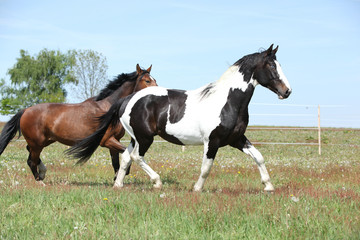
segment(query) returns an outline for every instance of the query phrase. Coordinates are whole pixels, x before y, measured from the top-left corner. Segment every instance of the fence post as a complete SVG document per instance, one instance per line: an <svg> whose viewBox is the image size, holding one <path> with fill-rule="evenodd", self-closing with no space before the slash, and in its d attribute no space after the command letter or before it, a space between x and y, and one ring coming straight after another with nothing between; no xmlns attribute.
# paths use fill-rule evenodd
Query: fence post
<svg viewBox="0 0 360 240"><path fill-rule="evenodd" d="M319 155L321 155L321 133L320 118L320 105L318 105L318 139L319 151Z"/></svg>

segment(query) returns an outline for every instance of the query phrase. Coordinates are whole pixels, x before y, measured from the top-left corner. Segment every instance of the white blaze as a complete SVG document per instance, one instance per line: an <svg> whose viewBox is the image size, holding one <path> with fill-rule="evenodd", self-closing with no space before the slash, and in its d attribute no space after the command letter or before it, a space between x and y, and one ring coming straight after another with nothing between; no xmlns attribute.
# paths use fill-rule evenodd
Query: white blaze
<svg viewBox="0 0 360 240"><path fill-rule="evenodd" d="M291 91L291 88L289 83L284 73L283 72L281 67L279 63L275 60L274 61L276 65L276 67L280 77L280 80L282 80L287 88Z"/></svg>

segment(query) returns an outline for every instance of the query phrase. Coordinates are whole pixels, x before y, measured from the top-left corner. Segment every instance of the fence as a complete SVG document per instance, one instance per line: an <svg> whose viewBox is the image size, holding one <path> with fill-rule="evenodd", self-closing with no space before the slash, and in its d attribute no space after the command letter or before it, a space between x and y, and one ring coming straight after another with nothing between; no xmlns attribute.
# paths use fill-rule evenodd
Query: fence
<svg viewBox="0 0 360 240"><path fill-rule="evenodd" d="M305 130L311 130L318 131L318 142L316 143L270 143L258 142L254 142L254 144L260 144L291 145L318 145L318 151L320 156L321 154L321 132L320 109L320 105L318 105L317 108L317 127L307 127L297 128L291 127L293 128L285 127L280 128L272 127L248 127L249 130L300 130L298 129ZM268 105L277 106L282 106L301 107L309 107L309 105L279 104L262 104L256 103L253 105L259 105L270 106ZM283 114L275 114L278 116L280 115L284 117L289 116L313 116L310 114L298 114L290 113L286 114L282 113ZM261 114L262 116L271 115L275 115L273 114ZM253 115L260 115L258 114L250 114Z"/></svg>
<svg viewBox="0 0 360 240"><path fill-rule="evenodd" d="M307 125L318 126L316 127L277 127L248 127L249 130L253 129L254 130L273 130L277 129L282 130L304 130L317 131L318 139L317 143L256 143L259 144L270 144L293 145L314 145L318 146L319 155L321 155L322 148L321 143L321 132L322 128L321 121L321 113L320 109L331 109L330 113L333 113L333 118L327 118L326 120L352 121L351 123L356 126L360 126L360 111L356 112L352 106L342 105L316 105L294 104L279 104L257 103L250 103L250 109L255 106L255 110L249 112L256 112L249 115L251 116L257 116L251 119L251 120L255 119L255 121L251 121L252 125L262 125L261 121L256 121L260 117L264 116L269 118L269 116L274 117L277 124L269 124L272 125L278 125L278 121L280 117L287 122L280 125L287 126L296 125L300 126L307 121L301 121L305 118L310 119L310 124ZM271 106L271 111L276 113L266 114L264 109L256 109L260 107L267 107ZM274 107L281 107L281 113L278 113ZM290 108L290 112L284 113L284 107ZM295 121L291 120L292 116L297 118ZM299 111L299 109L303 108L307 111ZM331 123L332 127L336 126L336 124L332 124ZM324 114L329 115L329 111ZM334 116L339 118L334 120ZM262 113L256 113L257 111ZM290 121L293 124L289 124ZM341 127L345 127L343 124Z"/></svg>

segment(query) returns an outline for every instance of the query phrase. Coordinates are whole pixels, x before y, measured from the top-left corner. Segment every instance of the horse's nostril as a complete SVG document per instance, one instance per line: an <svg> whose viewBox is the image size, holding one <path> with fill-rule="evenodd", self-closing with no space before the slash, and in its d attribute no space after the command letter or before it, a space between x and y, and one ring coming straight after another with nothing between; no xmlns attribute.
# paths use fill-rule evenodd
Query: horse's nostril
<svg viewBox="0 0 360 240"><path fill-rule="evenodd" d="M286 97L288 97L291 93L292 92L291 89L288 89L285 93Z"/></svg>

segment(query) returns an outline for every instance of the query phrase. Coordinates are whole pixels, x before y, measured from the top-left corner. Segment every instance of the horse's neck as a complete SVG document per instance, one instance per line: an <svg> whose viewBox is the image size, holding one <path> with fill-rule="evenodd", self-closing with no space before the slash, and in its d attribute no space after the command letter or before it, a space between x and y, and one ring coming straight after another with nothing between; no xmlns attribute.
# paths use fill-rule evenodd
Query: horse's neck
<svg viewBox="0 0 360 240"><path fill-rule="evenodd" d="M251 77L252 78L248 81L244 80L244 75L240 72L239 71L239 66L234 66L229 67L227 71L223 74L217 82L214 84L219 85L219 87L230 88L236 88L240 89L245 92L248 89L249 85L253 85L254 87L257 85L257 81Z"/></svg>
<svg viewBox="0 0 360 240"><path fill-rule="evenodd" d="M111 95L107 97L102 101L105 101L111 104L111 105L115 103L118 99L125 97L130 94L133 93L135 86L135 82L127 82L125 83L111 94Z"/></svg>
<svg viewBox="0 0 360 240"><path fill-rule="evenodd" d="M222 95L228 95L230 90L238 89L243 93L247 92L247 94L250 98L250 100L255 87L258 83L252 78L248 82L244 80L244 76L239 70L239 66L231 66L220 78L220 79L197 90L197 91L201 93L209 98L218 98ZM208 91L204 94L204 90Z"/></svg>

